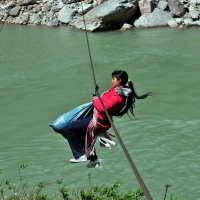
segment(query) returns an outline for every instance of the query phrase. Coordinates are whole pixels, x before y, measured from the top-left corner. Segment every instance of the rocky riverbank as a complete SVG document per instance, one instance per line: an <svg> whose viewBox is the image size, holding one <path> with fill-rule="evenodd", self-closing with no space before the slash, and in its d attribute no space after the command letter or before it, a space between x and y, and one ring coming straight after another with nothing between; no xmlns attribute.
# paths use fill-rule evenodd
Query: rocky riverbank
<svg viewBox="0 0 200 200"><path fill-rule="evenodd" d="M83 13L85 18L86 28L89 31L94 31L114 28L124 30L135 27L145 27L143 28L162 26L178 27L187 26L200 26L200 0L139 0L86 0L79 2L81 0L1 0L0 5L0 21L7 23L24 25L28 24L45 25L53 27L65 24L80 29L85 29L83 18Z"/></svg>

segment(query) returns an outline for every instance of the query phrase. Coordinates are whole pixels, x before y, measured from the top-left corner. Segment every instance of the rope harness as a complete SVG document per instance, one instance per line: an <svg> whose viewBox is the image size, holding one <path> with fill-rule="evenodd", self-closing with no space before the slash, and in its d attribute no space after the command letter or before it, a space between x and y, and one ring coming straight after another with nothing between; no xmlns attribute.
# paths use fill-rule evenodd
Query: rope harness
<svg viewBox="0 0 200 200"><path fill-rule="evenodd" d="M128 161L139 183L147 199L148 200L152 200L152 198L139 173L135 165L126 148L116 128L113 123L111 118L100 96L98 90L99 88L96 82L96 81L92 59L89 42L88 36L86 28L85 15L84 17L83 5L82 1L81 1L83 20L85 32L87 44L89 56L90 61L91 65L92 74L95 87L95 92L100 101L108 119L111 125L121 146Z"/></svg>

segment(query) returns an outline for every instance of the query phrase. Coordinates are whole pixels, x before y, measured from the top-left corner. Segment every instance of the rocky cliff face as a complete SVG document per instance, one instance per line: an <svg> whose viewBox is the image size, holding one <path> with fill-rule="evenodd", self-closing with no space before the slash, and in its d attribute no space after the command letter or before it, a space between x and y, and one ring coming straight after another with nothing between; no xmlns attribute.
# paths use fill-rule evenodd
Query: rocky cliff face
<svg viewBox="0 0 200 200"><path fill-rule="evenodd" d="M200 0L139 0L85 0L81 2L78 0L2 0L0 3L0 21L12 24L19 24L23 25L30 24L34 24L52 26L57 26L65 24L81 29L86 29L89 31L93 31L114 28L125 30L134 27L147 27L166 26L175 27L179 26L200 25ZM83 21L83 14L85 19Z"/></svg>

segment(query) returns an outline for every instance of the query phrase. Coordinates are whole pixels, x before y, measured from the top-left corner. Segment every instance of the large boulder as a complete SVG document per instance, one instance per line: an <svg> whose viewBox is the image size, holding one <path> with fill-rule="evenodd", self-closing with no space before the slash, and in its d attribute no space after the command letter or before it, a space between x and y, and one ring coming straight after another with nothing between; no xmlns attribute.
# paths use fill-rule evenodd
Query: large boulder
<svg viewBox="0 0 200 200"><path fill-rule="evenodd" d="M75 10L70 8L68 5L64 6L59 12L58 19L63 23L69 24L73 19L73 16L75 12Z"/></svg>
<svg viewBox="0 0 200 200"><path fill-rule="evenodd" d="M16 6L10 10L9 15L13 17L15 17L19 15L21 8L22 7Z"/></svg>
<svg viewBox="0 0 200 200"><path fill-rule="evenodd" d="M174 16L181 17L186 13L186 11L183 4L181 4L179 0L168 0L168 5L171 12Z"/></svg>
<svg viewBox="0 0 200 200"><path fill-rule="evenodd" d="M93 5L91 4L83 4L83 6L82 6L78 9L78 13L83 14L87 13L87 12L93 8Z"/></svg>
<svg viewBox="0 0 200 200"><path fill-rule="evenodd" d="M138 6L136 6L131 3L130 4L128 0L108 0L88 12L84 15L86 26L86 30L91 31L110 28L117 28L115 27L121 28L122 25L126 22L132 19L138 8ZM74 26L79 29L85 29L84 24L83 17L80 17L76 20L75 21Z"/></svg>
<svg viewBox="0 0 200 200"><path fill-rule="evenodd" d="M142 15L139 19L134 22L134 26L138 27L142 27L147 28L161 26L166 26L168 25L168 21L173 19L171 15L167 12L159 9L156 9L152 12L154 13L147 13Z"/></svg>

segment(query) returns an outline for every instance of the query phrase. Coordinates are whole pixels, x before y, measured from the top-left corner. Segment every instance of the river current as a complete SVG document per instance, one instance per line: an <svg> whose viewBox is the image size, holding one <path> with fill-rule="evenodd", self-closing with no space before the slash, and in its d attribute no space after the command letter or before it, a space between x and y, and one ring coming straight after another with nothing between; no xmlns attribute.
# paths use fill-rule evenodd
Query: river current
<svg viewBox="0 0 200 200"><path fill-rule="evenodd" d="M0 35L0 169L4 170L0 177L1 183L10 178L13 182L18 182L18 167L24 162L28 163L28 167L22 171L25 180L29 181L30 185L43 181L53 181L61 178L70 190L89 186L88 175L91 171L92 185L100 185L104 183L111 185L118 181L122 183L120 189L124 192L130 190L135 190L140 187L118 141L115 137L116 146L111 150L101 148L97 143L97 149L101 162L101 167L97 169L89 169L85 167L85 163L75 164L70 164L69 160L72 156L67 141L60 135L56 133L48 126L60 115L75 107L91 100L91 93L94 89L93 79L86 41L85 32L67 27L51 28L39 26L10 26L4 26ZM121 118L114 118L115 125L142 178L154 200L160 200L164 198L166 183L171 185L167 194L167 200L172 193L181 200L195 200L200 199L200 193L199 189L200 181L200 94L199 89L200 71L199 67L200 59L199 53L200 45L199 28L194 27L188 28L163 28L150 29L133 29L125 32L115 31L88 33L95 76L101 92L107 90L111 85L111 74L114 69L123 69L127 71L139 95L149 91L156 93L156 96L141 100L137 100L134 111L136 119L125 116ZM114 134L114 130L110 129L110 133Z"/></svg>

